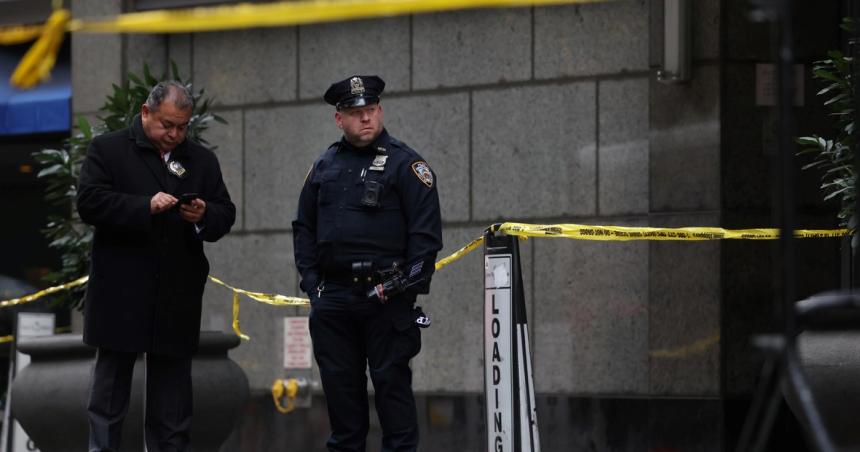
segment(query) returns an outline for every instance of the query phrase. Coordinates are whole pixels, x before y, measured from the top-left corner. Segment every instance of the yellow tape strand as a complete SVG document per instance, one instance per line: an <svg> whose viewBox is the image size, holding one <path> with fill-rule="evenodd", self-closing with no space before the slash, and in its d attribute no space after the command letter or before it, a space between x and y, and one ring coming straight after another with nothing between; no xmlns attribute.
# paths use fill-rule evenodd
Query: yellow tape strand
<svg viewBox="0 0 860 452"><path fill-rule="evenodd" d="M448 256L438 261L435 265L435 269L438 270L458 260L478 247L482 244L484 240L484 236L482 236L470 242L466 245Z"/></svg>
<svg viewBox="0 0 860 452"><path fill-rule="evenodd" d="M46 78L54 64L59 46L66 31L102 33L182 33L299 25L468 9L559 5L604 2L609 0L313 0L260 4L243 3L235 5L129 13L99 20L72 19L68 10L56 8L44 26L15 26L0 28L0 44L17 44L39 38L19 65L10 81L12 85L21 88L29 88Z"/></svg>
<svg viewBox="0 0 860 452"><path fill-rule="evenodd" d="M237 294L241 294L260 302L277 306L305 306L309 304L308 298L290 297L274 293L266 293L249 291L235 287L224 282L216 277L209 275L208 278L212 281L233 291Z"/></svg>
<svg viewBox="0 0 860 452"><path fill-rule="evenodd" d="M43 25L36 25L32 26L22 26L0 27L0 45L13 45L20 44L32 41L40 36L44 27Z"/></svg>
<svg viewBox="0 0 860 452"><path fill-rule="evenodd" d="M702 353L719 342L720 338L720 334L718 333L711 336L694 342L688 345L672 349L667 349L655 350L649 353L650 357L661 358L682 358L693 354Z"/></svg>
<svg viewBox="0 0 860 452"><path fill-rule="evenodd" d="M63 9L54 11L42 29L42 33L36 42L27 52L11 76L10 83L14 86L22 88L28 88L49 77L50 71L54 66L59 48L64 38L67 24L71 17L69 11Z"/></svg>
<svg viewBox="0 0 860 452"><path fill-rule="evenodd" d="M754 229L732 230L708 227L664 228L608 226L569 224L543 225L507 222L499 226L497 230L506 234L522 237L560 237L573 239L611 241L644 240L690 240L694 241L728 239L771 240L779 238L779 229ZM277 306L306 306L310 303L307 298L291 297L278 294L247 291L230 285L215 277L210 275L210 280L233 291L235 296L241 294L260 302ZM45 289L35 293L17 298L0 301L0 308L31 302L48 295L84 284L89 280L85 276L71 282ZM436 262L435 267L438 270L460 259L480 246L484 241L483 236L473 240L450 255ZM833 230L795 230L795 238L830 238L847 236L851 232L845 228Z"/></svg>
<svg viewBox="0 0 860 452"><path fill-rule="evenodd" d="M752 229L730 230L721 228L705 227L665 228L609 226L603 226L572 224L559 224L545 225L507 222L493 229L500 232L524 238L533 237L560 237L572 239L611 241L656 240L695 241L730 239L761 240L772 240L779 238L779 229ZM232 286L209 274L209 279L215 283L227 288L233 292L233 312L232 327L237 336L245 340L250 340L249 336L242 333L239 322L240 304L240 294L259 302L276 306L309 306L309 300L305 298L291 297L273 293L252 292ZM74 281L58 286L51 287L24 297L0 301L0 308L21 304L36 300L50 294L75 287L87 282L88 277L83 277ZM450 255L436 262L435 267L438 270L460 259L480 246L484 240L483 236L473 240ZM795 230L795 238L820 238L841 237L849 235L850 231L846 229L834 230ZM0 337L0 344L6 338Z"/></svg>
<svg viewBox="0 0 860 452"><path fill-rule="evenodd" d="M0 308L10 307L31 302L51 294L73 288L85 284L88 280L88 276L84 276L73 281L61 285L50 287L28 295L16 298L0 301Z"/></svg>
<svg viewBox="0 0 860 452"><path fill-rule="evenodd" d="M242 333L239 322L240 302L240 295L238 291L234 289L233 293L232 316L233 316L232 323L232 328L235 334L239 337L244 340L250 340L250 337Z"/></svg>
<svg viewBox="0 0 860 452"><path fill-rule="evenodd" d="M264 4L242 4L223 6L141 12L123 14L104 20L73 20L69 25L69 31L108 33L184 33L249 28L286 26L352 20L467 9L579 4L602 2L607 0L317 0L311 1L280 2Z"/></svg>
<svg viewBox="0 0 860 452"><path fill-rule="evenodd" d="M721 228L709 227L662 228L644 227L600 226L573 224L561 224L543 225L507 222L501 225L498 230L508 235L523 237L557 237L584 240L613 241L648 240L694 241L732 239L757 240L773 240L779 238L779 229L748 229L730 230ZM795 230L795 238L817 238L840 237L849 235L850 231L846 229L834 230Z"/></svg>

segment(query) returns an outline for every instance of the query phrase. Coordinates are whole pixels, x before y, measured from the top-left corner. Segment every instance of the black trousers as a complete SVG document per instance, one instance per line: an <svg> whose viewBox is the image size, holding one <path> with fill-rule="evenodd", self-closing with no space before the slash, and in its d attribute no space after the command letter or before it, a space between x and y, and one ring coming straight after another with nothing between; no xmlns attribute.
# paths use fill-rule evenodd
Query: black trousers
<svg viewBox="0 0 860 452"><path fill-rule="evenodd" d="M382 431L382 452L416 451L419 437L416 408L412 388L412 374L408 363L421 349L420 331L412 320L412 301L405 299L395 299L384 305L369 303L362 297L353 295L349 289L334 289L312 301L309 325L315 358L319 366L332 432L326 446L333 452L365 452L369 423L369 413L366 372L368 368L375 392L375 402Z"/></svg>
<svg viewBox="0 0 860 452"><path fill-rule="evenodd" d="M145 441L148 452L180 452L188 450L191 424L192 406L191 357L177 357L146 354L145 423ZM100 348L97 353L88 405L89 435L89 452L114 452L119 451L123 421L128 411L133 371L137 353L116 351Z"/></svg>

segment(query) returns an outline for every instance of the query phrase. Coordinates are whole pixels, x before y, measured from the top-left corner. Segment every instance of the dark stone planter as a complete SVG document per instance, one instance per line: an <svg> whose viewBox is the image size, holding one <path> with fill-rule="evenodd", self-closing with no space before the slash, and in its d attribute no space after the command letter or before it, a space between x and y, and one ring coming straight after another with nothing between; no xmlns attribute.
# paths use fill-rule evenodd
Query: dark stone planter
<svg viewBox="0 0 860 452"><path fill-rule="evenodd" d="M860 431L856 415L857 408L860 404L860 332L833 332L829 333L805 332L798 336L798 347L803 369L806 375L813 397L831 437L840 450L860 450ZM796 414L798 404L792 397L786 397L789 406Z"/></svg>
<svg viewBox="0 0 860 452"><path fill-rule="evenodd" d="M13 383L11 407L14 415L42 452L78 452L86 449L88 430L86 415L86 406L95 350L83 344L81 335L59 335L21 340L17 350L30 355L32 362L18 374ZM217 452L224 441L228 438L249 395L248 381L242 369L227 357L227 351L239 345L239 337L219 332L201 332L200 348L192 363L194 417L191 437L193 450L197 452ZM140 358L136 364L129 412L123 427L122 452L139 452L143 449L143 364Z"/></svg>

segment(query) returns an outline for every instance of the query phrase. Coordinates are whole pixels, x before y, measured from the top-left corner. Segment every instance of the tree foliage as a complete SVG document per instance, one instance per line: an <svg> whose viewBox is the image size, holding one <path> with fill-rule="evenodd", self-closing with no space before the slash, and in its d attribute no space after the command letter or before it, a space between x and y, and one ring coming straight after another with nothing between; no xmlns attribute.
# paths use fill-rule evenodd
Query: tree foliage
<svg viewBox="0 0 860 452"><path fill-rule="evenodd" d="M799 154L813 156L812 162L805 165L803 169L817 168L822 171L822 189L825 200L836 198L841 202L838 216L841 226L855 228L857 224L855 208L856 196L856 171L854 167L854 147L856 142L855 129L856 125L854 107L853 58L837 50L827 52L828 58L814 63L812 76L826 85L816 94L824 98L824 104L834 121L835 135L829 138L814 135L797 138L797 142L802 148ZM856 23L850 18L844 18L841 27L845 30L853 33Z"/></svg>

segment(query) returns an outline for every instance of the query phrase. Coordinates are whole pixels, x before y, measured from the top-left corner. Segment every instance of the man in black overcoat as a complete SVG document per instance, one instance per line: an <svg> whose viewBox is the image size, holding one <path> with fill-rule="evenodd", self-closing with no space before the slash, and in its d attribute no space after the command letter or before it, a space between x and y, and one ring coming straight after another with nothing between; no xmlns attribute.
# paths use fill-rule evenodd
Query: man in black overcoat
<svg viewBox="0 0 860 452"><path fill-rule="evenodd" d="M216 154L185 136L193 108L193 96L187 88L176 82L163 82L154 88L130 127L94 138L81 168L76 206L83 221L95 227L90 274L84 308L84 343L98 348L89 401L90 451L116 451L119 447L122 423L128 409L133 366L138 353L146 353L146 411L145 434L148 452L188 451L192 410L191 357L198 347L202 297L210 266L203 252L203 241L214 242L228 233L235 220L235 208L225 187Z"/></svg>

